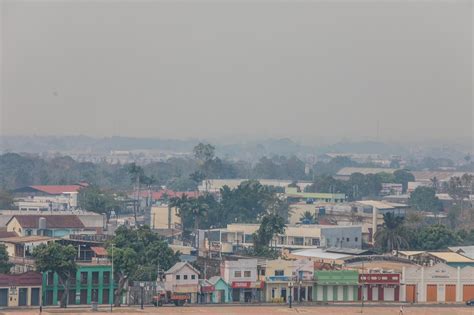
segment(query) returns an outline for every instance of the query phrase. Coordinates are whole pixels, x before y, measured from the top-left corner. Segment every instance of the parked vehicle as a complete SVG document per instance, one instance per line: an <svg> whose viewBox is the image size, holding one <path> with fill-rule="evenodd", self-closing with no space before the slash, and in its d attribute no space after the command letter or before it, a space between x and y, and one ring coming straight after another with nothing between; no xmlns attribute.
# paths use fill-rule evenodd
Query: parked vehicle
<svg viewBox="0 0 474 315"><path fill-rule="evenodd" d="M152 302L153 306L162 306L165 304L173 304L176 306L183 306L190 297L188 294L182 293L173 293L169 291L165 292L161 292L157 295L153 297Z"/></svg>
<svg viewBox="0 0 474 315"><path fill-rule="evenodd" d="M466 301L466 305L469 306L474 306L474 299L473 299Z"/></svg>

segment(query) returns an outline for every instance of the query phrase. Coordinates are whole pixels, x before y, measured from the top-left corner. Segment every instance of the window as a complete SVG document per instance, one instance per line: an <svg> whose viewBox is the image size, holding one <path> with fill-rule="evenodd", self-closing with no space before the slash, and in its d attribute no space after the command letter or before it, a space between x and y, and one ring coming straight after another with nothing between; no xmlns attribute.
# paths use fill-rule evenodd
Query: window
<svg viewBox="0 0 474 315"><path fill-rule="evenodd" d="M266 271L265 269L261 269L260 272L260 273L263 277L264 275L265 277Z"/></svg>
<svg viewBox="0 0 474 315"><path fill-rule="evenodd" d="M349 242L351 240L348 238L346 238L346 241Z"/></svg>
<svg viewBox="0 0 474 315"><path fill-rule="evenodd" d="M195 279L195 275L191 275L191 279L194 280Z"/></svg>
<svg viewBox="0 0 474 315"><path fill-rule="evenodd" d="M54 273L50 272L48 272L47 277L47 285L52 285L54 284L53 280L54 282Z"/></svg>
<svg viewBox="0 0 474 315"><path fill-rule="evenodd" d="M81 272L80 277L81 275L81 284L86 285L88 281L88 276L87 272Z"/></svg>
<svg viewBox="0 0 474 315"><path fill-rule="evenodd" d="M185 281L186 280L188 279L188 275L184 275L183 277Z"/></svg>
<svg viewBox="0 0 474 315"><path fill-rule="evenodd" d="M275 270L274 273L275 276L284 276L284 270Z"/></svg>
<svg viewBox="0 0 474 315"><path fill-rule="evenodd" d="M234 273L234 277L239 278L237 277L241 277L241 271L235 271Z"/></svg>
<svg viewBox="0 0 474 315"><path fill-rule="evenodd" d="M103 283L106 285L110 284L110 273L109 271L105 271L103 274Z"/></svg>
<svg viewBox="0 0 474 315"><path fill-rule="evenodd" d="M251 277L251 271L244 271L244 277Z"/></svg>
<svg viewBox="0 0 474 315"><path fill-rule="evenodd" d="M358 242L358 237L355 237L355 242Z"/></svg>
<svg viewBox="0 0 474 315"><path fill-rule="evenodd" d="M320 244L320 240L317 238L313 238L312 241L312 245L315 246L319 246Z"/></svg>
<svg viewBox="0 0 474 315"><path fill-rule="evenodd" d="M99 282L99 272L92 272L92 283L93 285L97 285Z"/></svg>
<svg viewBox="0 0 474 315"><path fill-rule="evenodd" d="M304 245L304 238L302 237L294 237L294 245Z"/></svg>
<svg viewBox="0 0 474 315"><path fill-rule="evenodd" d="M180 275L176 275L176 280L180 280Z"/></svg>

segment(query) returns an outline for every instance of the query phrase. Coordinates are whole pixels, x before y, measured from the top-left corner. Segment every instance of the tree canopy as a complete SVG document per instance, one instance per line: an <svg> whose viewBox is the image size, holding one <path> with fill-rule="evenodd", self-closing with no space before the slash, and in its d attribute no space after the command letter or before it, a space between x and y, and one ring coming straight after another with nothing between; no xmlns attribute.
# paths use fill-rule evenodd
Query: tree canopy
<svg viewBox="0 0 474 315"><path fill-rule="evenodd" d="M159 269L167 270L177 262L179 261L179 253L174 253L173 251L164 240L146 226L142 226L136 229L133 229L122 226L116 230L114 238L107 247L110 257L113 253L114 269L114 277L118 283L118 287L114 294L115 298L114 303L120 305L120 297L125 284L128 280L145 281L154 281L157 277L157 273Z"/></svg>
<svg viewBox="0 0 474 315"><path fill-rule="evenodd" d="M441 211L443 207L441 202L436 195L435 188L419 186L412 192L410 196L409 203L413 208L420 211L424 211L437 212Z"/></svg>
<svg viewBox="0 0 474 315"><path fill-rule="evenodd" d="M72 245L64 246L56 242L52 242L48 244L42 244L38 246L33 250L33 254L35 261L36 269L41 272L53 272L58 275L59 283L62 287L64 291L60 303L60 307L67 307L67 303L69 294L70 280L77 271L76 259L77 251Z"/></svg>
<svg viewBox="0 0 474 315"><path fill-rule="evenodd" d="M13 264L9 262L9 258L7 250L5 245L4 244L0 244L0 273L5 274L5 273L9 273L11 268L13 265Z"/></svg>

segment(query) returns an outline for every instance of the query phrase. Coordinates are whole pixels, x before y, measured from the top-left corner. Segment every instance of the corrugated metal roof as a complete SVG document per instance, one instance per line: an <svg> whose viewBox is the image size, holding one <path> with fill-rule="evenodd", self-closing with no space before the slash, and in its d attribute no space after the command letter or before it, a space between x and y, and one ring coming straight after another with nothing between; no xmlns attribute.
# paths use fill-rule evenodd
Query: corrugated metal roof
<svg viewBox="0 0 474 315"><path fill-rule="evenodd" d="M354 173L360 173L365 175L369 174L386 173L390 173L390 174L396 171L398 169L388 168L374 168L354 167L344 167L338 171L336 175L339 176L349 176Z"/></svg>
<svg viewBox="0 0 474 315"><path fill-rule="evenodd" d="M448 263L474 263L474 260L454 252L429 252L429 254L447 262Z"/></svg>

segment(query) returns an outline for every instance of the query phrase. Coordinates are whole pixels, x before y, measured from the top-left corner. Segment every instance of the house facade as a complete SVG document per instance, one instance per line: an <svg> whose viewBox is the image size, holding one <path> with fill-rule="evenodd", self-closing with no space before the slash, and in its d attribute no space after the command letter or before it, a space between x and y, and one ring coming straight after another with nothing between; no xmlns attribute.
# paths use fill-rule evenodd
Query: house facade
<svg viewBox="0 0 474 315"><path fill-rule="evenodd" d="M68 305L86 305L96 301L99 304L110 304L113 300L114 290L117 286L112 280L112 264L78 263L78 270L70 283ZM61 298L64 292L63 288L59 283L59 279L57 273L47 272L43 274L43 297L44 305L57 305Z"/></svg>
<svg viewBox="0 0 474 315"><path fill-rule="evenodd" d="M226 282L230 284L232 291L231 295L233 302L243 302L248 303L260 301L262 300L262 292L264 288L264 282L260 280L257 271L257 259L240 259L235 261L224 261L221 266L221 274Z"/></svg>
<svg viewBox="0 0 474 315"><path fill-rule="evenodd" d="M401 275L397 273L364 273L359 275L359 283L360 287L358 293L358 300L373 301L400 301L400 285Z"/></svg>
<svg viewBox="0 0 474 315"><path fill-rule="evenodd" d="M40 302L42 283L42 278L40 273L31 271L20 274L0 274L0 307L40 306Z"/></svg>
<svg viewBox="0 0 474 315"><path fill-rule="evenodd" d="M457 303L466 301L474 298L474 267L453 267L443 263L441 263L428 267L422 266L415 266L404 268L402 276L402 281L406 285L401 287L401 299L407 302L416 303L420 302L425 303Z"/></svg>
<svg viewBox="0 0 474 315"><path fill-rule="evenodd" d="M211 299L212 303L229 303L231 300L231 289L228 283L225 282L224 279L218 276L214 276L209 279L209 282L214 286L214 290L211 294Z"/></svg>
<svg viewBox="0 0 474 315"><path fill-rule="evenodd" d="M327 301L335 302L339 301L344 302L357 301L358 299L359 276L358 271L352 270L315 270L314 277L316 283L314 287L313 294L314 301L329 302Z"/></svg>
<svg viewBox="0 0 474 315"><path fill-rule="evenodd" d="M83 232L85 227L81 220L75 215L47 215L43 216L39 215L13 215L6 224L7 230L9 232L14 232L21 236L31 236L33 235L55 237L64 237L73 234Z"/></svg>
<svg viewBox="0 0 474 315"><path fill-rule="evenodd" d="M176 293L188 294L190 303L198 303L199 283L199 271L186 262L179 262L165 272L165 290L170 291Z"/></svg>

